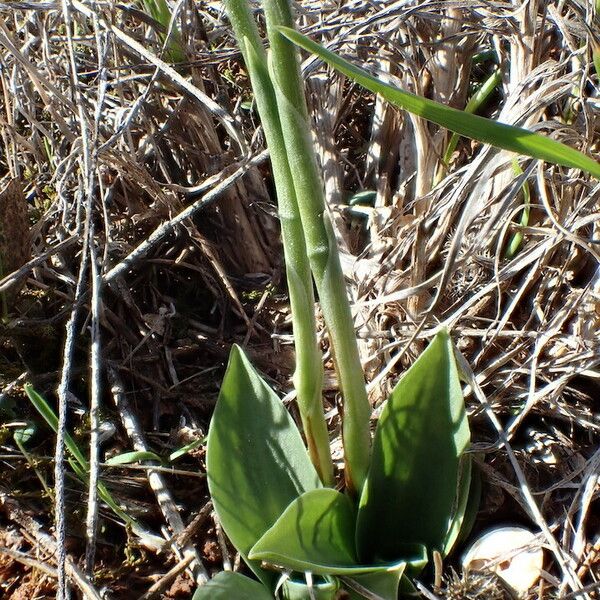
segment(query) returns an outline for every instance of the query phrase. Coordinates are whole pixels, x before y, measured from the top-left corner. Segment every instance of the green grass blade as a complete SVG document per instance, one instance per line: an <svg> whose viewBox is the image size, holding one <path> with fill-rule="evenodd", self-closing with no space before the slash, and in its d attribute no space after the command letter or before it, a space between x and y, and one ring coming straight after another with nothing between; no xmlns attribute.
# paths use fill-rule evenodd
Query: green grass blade
<svg viewBox="0 0 600 600"><path fill-rule="evenodd" d="M141 0L141 5L145 11L150 16L163 27L165 32L168 32L172 16L171 10L165 0ZM182 41L181 32L179 28L174 26L167 44L167 56L168 60L175 63L179 63L185 61L186 57L185 50ZM166 33L159 32L160 39L164 42L166 39Z"/></svg>
<svg viewBox="0 0 600 600"><path fill-rule="evenodd" d="M71 466L76 474L84 485L88 485L89 463L70 434L66 431L65 436L65 445L72 457L68 459ZM24 388L32 404L54 432L58 433L58 418L50 406L42 396L36 392L31 384L26 384ZM99 482L97 488L101 498L113 511L117 516L130 526L139 528L137 522L123 511L119 506L103 483Z"/></svg>
<svg viewBox="0 0 600 600"><path fill-rule="evenodd" d="M172 452L168 457L167 462L171 463L172 462L194 450L206 444L207 437L202 437Z"/></svg>
<svg viewBox="0 0 600 600"><path fill-rule="evenodd" d="M529 224L529 220L531 207L531 198L529 185L527 181L525 181L522 187L524 202L519 225L523 228ZM523 241L523 233L521 229L512 236L505 254L506 258L512 259L516 255L520 248ZM524 173L515 159L513 162L513 173L518 177Z"/></svg>
<svg viewBox="0 0 600 600"><path fill-rule="evenodd" d="M141 4L149 15L164 27L168 28L171 16L171 13L168 6L164 0L142 0Z"/></svg>
<svg viewBox="0 0 600 600"><path fill-rule="evenodd" d="M300 33L285 27L279 27L279 31L297 45L318 56L328 64L372 92L380 94L390 103L466 137L504 149L559 165L581 169L600 179L600 163L576 150L549 138L521 128L497 122L480 116L468 114L464 112L402 90L380 81L363 69L356 66L319 45Z"/></svg>
<svg viewBox="0 0 600 600"><path fill-rule="evenodd" d="M25 391L31 402L36 409L55 433L58 433L58 418L52 409L41 395L37 393L31 384L24 385ZM72 438L68 432L65 435L65 445L70 453L76 460L85 472L89 472L89 464L73 438Z"/></svg>
<svg viewBox="0 0 600 600"><path fill-rule="evenodd" d="M150 451L130 451L132 452L127 452L116 455L108 459L105 464L108 466L114 466L125 465L147 461L156 461L163 465L163 459L155 453Z"/></svg>

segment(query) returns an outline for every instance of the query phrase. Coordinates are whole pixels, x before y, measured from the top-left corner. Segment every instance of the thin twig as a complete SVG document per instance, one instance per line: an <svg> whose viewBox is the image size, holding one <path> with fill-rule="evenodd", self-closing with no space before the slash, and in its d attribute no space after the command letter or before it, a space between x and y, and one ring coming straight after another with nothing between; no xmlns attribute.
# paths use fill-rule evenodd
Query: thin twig
<svg viewBox="0 0 600 600"><path fill-rule="evenodd" d="M143 594L137 600L150 600L154 598L164 591L171 582L181 573L187 568L194 559L193 555L189 555L180 561L157 581Z"/></svg>
<svg viewBox="0 0 600 600"><path fill-rule="evenodd" d="M58 548L56 540L50 535L43 530L43 526L30 515L21 508L15 499L8 496L5 491L0 491L0 506L4 511L7 519L19 524L40 547L47 554L58 559ZM86 600L104 600L84 573L77 567L69 557L66 557L65 564L66 574L80 590ZM56 568L56 577L60 573Z"/></svg>
<svg viewBox="0 0 600 600"><path fill-rule="evenodd" d="M108 374L111 385L111 389L115 404L119 412L123 426L131 440L133 448L137 451L146 452L150 450L146 442L145 437L131 409L116 369L109 367ZM149 484L155 494L160 509L168 525L175 536L185 531L185 526L175 503L161 473L155 470L148 470L147 475ZM192 557L192 569L197 583L201 585L210 579L193 544L187 543L180 548L183 557ZM172 538L174 545L177 538Z"/></svg>
<svg viewBox="0 0 600 600"><path fill-rule="evenodd" d="M68 600L68 593L65 576L66 552L65 483L65 444L68 398L75 341L75 330L86 282L86 276L88 256L87 244L84 244L75 295L69 319L66 326L66 332L60 381L58 389L58 427L55 451L55 522L57 546L58 587L57 594L58 600Z"/></svg>
<svg viewBox="0 0 600 600"><path fill-rule="evenodd" d="M57 576L57 570L43 562L32 558L27 554L23 552L3 547L0 546L0 554L3 554L18 562L33 569L36 569L51 577L56 578Z"/></svg>
<svg viewBox="0 0 600 600"><path fill-rule="evenodd" d="M40 255L32 259L16 271L3 278L0 282L0 293L5 292L20 281L24 277L28 275L34 268L42 264L51 257L69 248L78 242L78 236L73 235L55 245Z"/></svg>

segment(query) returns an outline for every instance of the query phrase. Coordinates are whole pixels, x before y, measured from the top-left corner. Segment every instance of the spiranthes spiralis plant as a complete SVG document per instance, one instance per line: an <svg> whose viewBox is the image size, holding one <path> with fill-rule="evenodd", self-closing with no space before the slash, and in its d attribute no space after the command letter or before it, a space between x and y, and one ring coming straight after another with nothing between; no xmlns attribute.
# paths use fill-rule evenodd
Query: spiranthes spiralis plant
<svg viewBox="0 0 600 600"><path fill-rule="evenodd" d="M600 178L600 164L563 144L533 133L456 110L386 84L294 31L289 0L262 0L270 50L267 54L246 0L225 0L224 4L249 73L270 154L278 200L296 351L295 385L304 438L276 394L259 375L241 349L234 345L210 427L207 451L208 482L214 506L225 532L258 579L223 571L195 593L194 600L332 599L339 596L396 600L400 591L411 591L410 577L420 572L434 552L447 556L458 538L465 516L476 504L475 494L471 496L470 436L454 350L449 334L442 329L394 388L379 419L372 441L369 428L370 410L356 342L350 308L309 131L309 122L295 44L313 53L361 85L402 108L460 134L513 152L585 170ZM315 332L313 280L317 291L335 361L342 399L342 437L345 463L343 492L336 489L321 401L323 369Z"/></svg>

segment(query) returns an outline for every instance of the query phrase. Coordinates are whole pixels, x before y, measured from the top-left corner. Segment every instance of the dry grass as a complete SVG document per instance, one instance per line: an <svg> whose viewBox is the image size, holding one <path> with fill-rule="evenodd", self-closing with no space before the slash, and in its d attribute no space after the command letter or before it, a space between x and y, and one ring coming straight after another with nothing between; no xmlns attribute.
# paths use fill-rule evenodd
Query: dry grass
<svg viewBox="0 0 600 600"><path fill-rule="evenodd" d="M24 592L50 598L63 560L70 585L91 597L105 589L109 598L189 597L192 581L238 563L211 517L201 449L178 461L177 472L100 466L109 455L142 447L163 454L205 434L230 344L245 343L254 361L284 393L290 391L290 332L271 180L245 74L218 2L173 2L188 62L171 67L163 61L162 30L135 2L5 2L0 5L0 182L23 187L29 210L31 248L17 259L9 248L23 248L23 227L7 238L7 214L2 214L4 296L9 314L0 329L1 428L0 517L0 588L7 599ZM398 112L311 61L305 63L326 187L356 310L357 326L374 405L379 405L403 369L441 323L449 326L476 379L467 396L484 494L476 528L515 520L542 531L547 549L546 574L532 598L598 598L600 563L598 477L600 463L598 385L600 300L598 183L572 170L520 161L525 174L517 178L508 155L462 140L447 170L439 162L449 138L447 132ZM589 153L598 151L598 80L591 61L590 31L599 31L589 1L312 2L299 2L302 30L408 89L460 108L494 66L489 58L471 67L473 54L494 50L504 73L502 85L485 109L489 116L538 130ZM51 400L83 447L89 445L92 468L126 508L165 542L128 534L76 480L60 473L61 442L57 448L25 401L21 386L28 379ZM38 432L28 447L43 478L58 485L51 499L11 438L15 425L29 419L38 422ZM116 432L106 442L86 432L96 423L113 424ZM373 190L373 204L348 208L349 197L362 190ZM526 227L518 228L527 183L532 212ZM507 259L506 248L518 229L524 240L515 256Z"/></svg>

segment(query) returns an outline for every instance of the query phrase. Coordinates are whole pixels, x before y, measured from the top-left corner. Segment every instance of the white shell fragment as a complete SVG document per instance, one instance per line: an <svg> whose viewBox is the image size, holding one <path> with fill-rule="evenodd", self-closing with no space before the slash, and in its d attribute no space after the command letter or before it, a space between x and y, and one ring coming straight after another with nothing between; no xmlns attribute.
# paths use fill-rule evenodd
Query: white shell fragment
<svg viewBox="0 0 600 600"><path fill-rule="evenodd" d="M513 527L498 527L490 530L482 535L474 542L463 556L462 565L465 570L480 571L489 570L494 572L518 595L525 594L540 578L544 559L543 550L538 536L525 528Z"/></svg>

